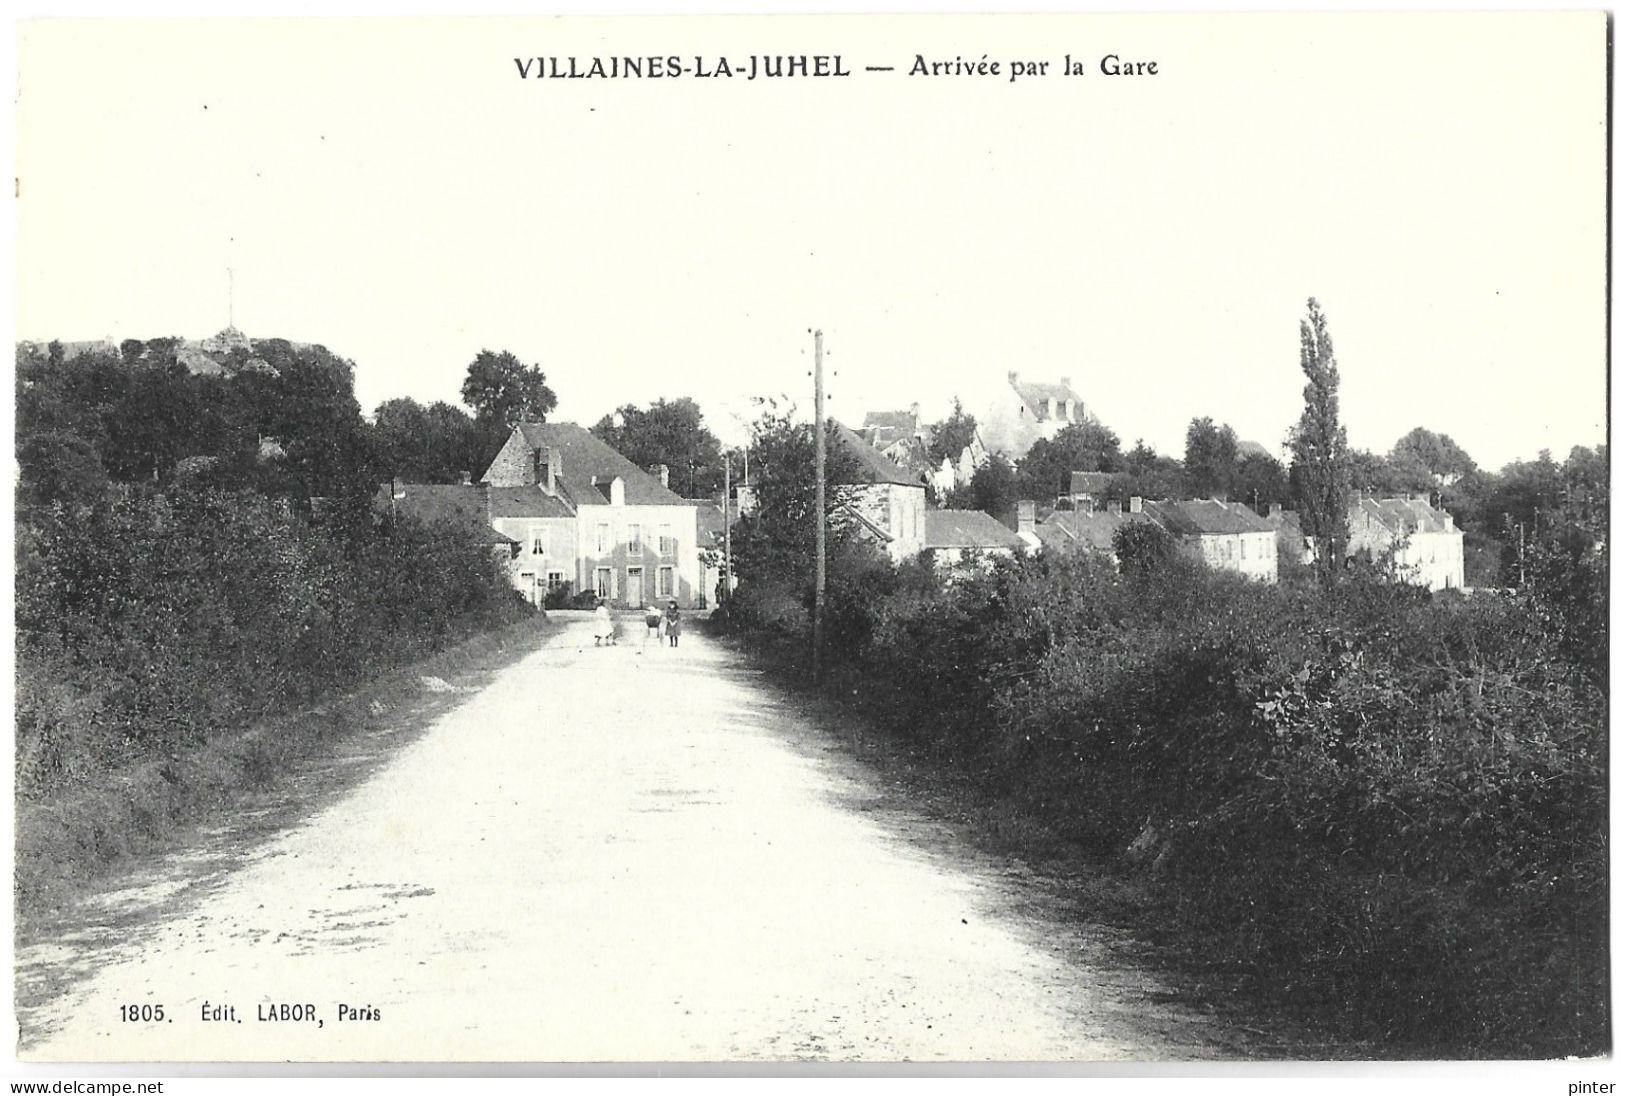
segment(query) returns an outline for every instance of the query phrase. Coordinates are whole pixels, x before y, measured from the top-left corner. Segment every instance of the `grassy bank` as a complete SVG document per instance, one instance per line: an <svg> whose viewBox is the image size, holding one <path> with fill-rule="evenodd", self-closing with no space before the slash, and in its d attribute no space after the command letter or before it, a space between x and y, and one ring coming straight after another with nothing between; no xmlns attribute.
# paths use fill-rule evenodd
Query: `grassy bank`
<svg viewBox="0 0 1625 1096"><path fill-rule="evenodd" d="M530 653L557 626L541 617L531 617L474 637L378 675L361 686L304 709L237 728L222 727L198 745L104 771L69 791L16 804L15 887L19 934L34 920L49 917L139 858L181 847L200 828L238 817L246 811L285 800L293 778L306 767L353 746L360 737L383 730L416 731L463 697L458 692L426 690L422 678L437 678L455 687L481 684L494 671ZM390 739L385 755L412 736L398 733Z"/></svg>

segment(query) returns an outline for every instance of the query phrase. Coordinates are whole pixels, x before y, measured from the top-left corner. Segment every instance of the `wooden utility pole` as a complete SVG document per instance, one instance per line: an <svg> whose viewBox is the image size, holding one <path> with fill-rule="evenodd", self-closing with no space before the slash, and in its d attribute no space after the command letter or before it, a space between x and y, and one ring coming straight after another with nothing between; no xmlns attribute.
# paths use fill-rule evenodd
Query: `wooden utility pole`
<svg viewBox="0 0 1625 1096"><path fill-rule="evenodd" d="M731 454L724 452L725 472L725 486L723 503L724 529L724 570L722 586L719 595L719 603L727 603L731 597L732 579L731 532L732 508L731 463Z"/></svg>
<svg viewBox="0 0 1625 1096"><path fill-rule="evenodd" d="M815 427L814 431L815 451L815 559L813 627L812 674L815 683L821 678L821 668L826 570L825 503L826 494L825 465L824 393L822 364L823 354L822 331L814 331Z"/></svg>

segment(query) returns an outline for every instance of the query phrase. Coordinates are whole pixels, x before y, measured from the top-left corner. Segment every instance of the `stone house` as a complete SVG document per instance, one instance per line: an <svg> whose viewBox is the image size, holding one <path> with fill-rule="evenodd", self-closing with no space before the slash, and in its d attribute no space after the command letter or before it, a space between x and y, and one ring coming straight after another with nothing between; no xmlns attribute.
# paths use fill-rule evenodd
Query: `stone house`
<svg viewBox="0 0 1625 1096"><path fill-rule="evenodd" d="M882 547L895 563L918 554L925 547L925 482L916 474L908 472L887 458L850 428L831 420L828 440L832 448L843 453L854 470L846 481L831 485L835 501L879 535Z"/></svg>
<svg viewBox="0 0 1625 1096"><path fill-rule="evenodd" d="M544 574L549 584L559 576L576 590L592 589L616 607L639 608L652 601L676 600L684 608L698 607L703 598L697 506L672 492L660 476L641 469L589 431L574 423L524 423L517 425L480 480L492 488L494 520L500 518L504 532L522 530L528 536L533 579Z"/></svg>

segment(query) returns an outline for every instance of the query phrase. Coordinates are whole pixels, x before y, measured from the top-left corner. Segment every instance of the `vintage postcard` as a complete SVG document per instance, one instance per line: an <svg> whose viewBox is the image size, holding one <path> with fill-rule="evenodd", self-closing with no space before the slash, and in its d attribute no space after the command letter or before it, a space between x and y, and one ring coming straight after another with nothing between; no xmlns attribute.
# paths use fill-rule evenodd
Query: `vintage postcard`
<svg viewBox="0 0 1625 1096"><path fill-rule="evenodd" d="M54 19L17 23L15 425L15 1011L20 1062L940 1063L1589 1058L1609 1054L1607 767L1609 18L1603 12L1385 14Z"/></svg>

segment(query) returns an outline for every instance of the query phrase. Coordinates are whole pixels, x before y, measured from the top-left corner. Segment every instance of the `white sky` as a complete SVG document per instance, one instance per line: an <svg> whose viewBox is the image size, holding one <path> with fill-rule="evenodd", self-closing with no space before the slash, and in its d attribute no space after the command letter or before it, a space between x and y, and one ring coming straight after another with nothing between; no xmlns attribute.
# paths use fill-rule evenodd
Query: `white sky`
<svg viewBox="0 0 1625 1096"><path fill-rule="evenodd" d="M1275 450L1302 406L1296 325L1311 294L1326 307L1343 371L1343 413L1353 445L1381 450L1417 424L1449 433L1486 466L1605 439L1605 107L1602 14L793 19L586 21L33 22L19 36L17 336L27 338L206 336L226 324L226 266L236 268L236 324L253 336L318 340L354 362L364 410L396 395L455 402L466 364L484 347L541 363L561 400L556 417L590 423L617 404L692 394L724 436L749 395L790 391L811 405L809 327L823 326L831 351L831 413L845 419L915 401L940 414L957 391L970 403L1013 368L1040 380L1064 374L1128 446L1138 437L1179 456L1188 420L1207 414ZM842 53L849 67L894 63L900 71L835 81L520 81L514 56L632 54ZM1086 60L1090 75L1029 80L906 77L913 55ZM1109 80L1094 65L1106 51L1159 60L1159 77Z"/></svg>

